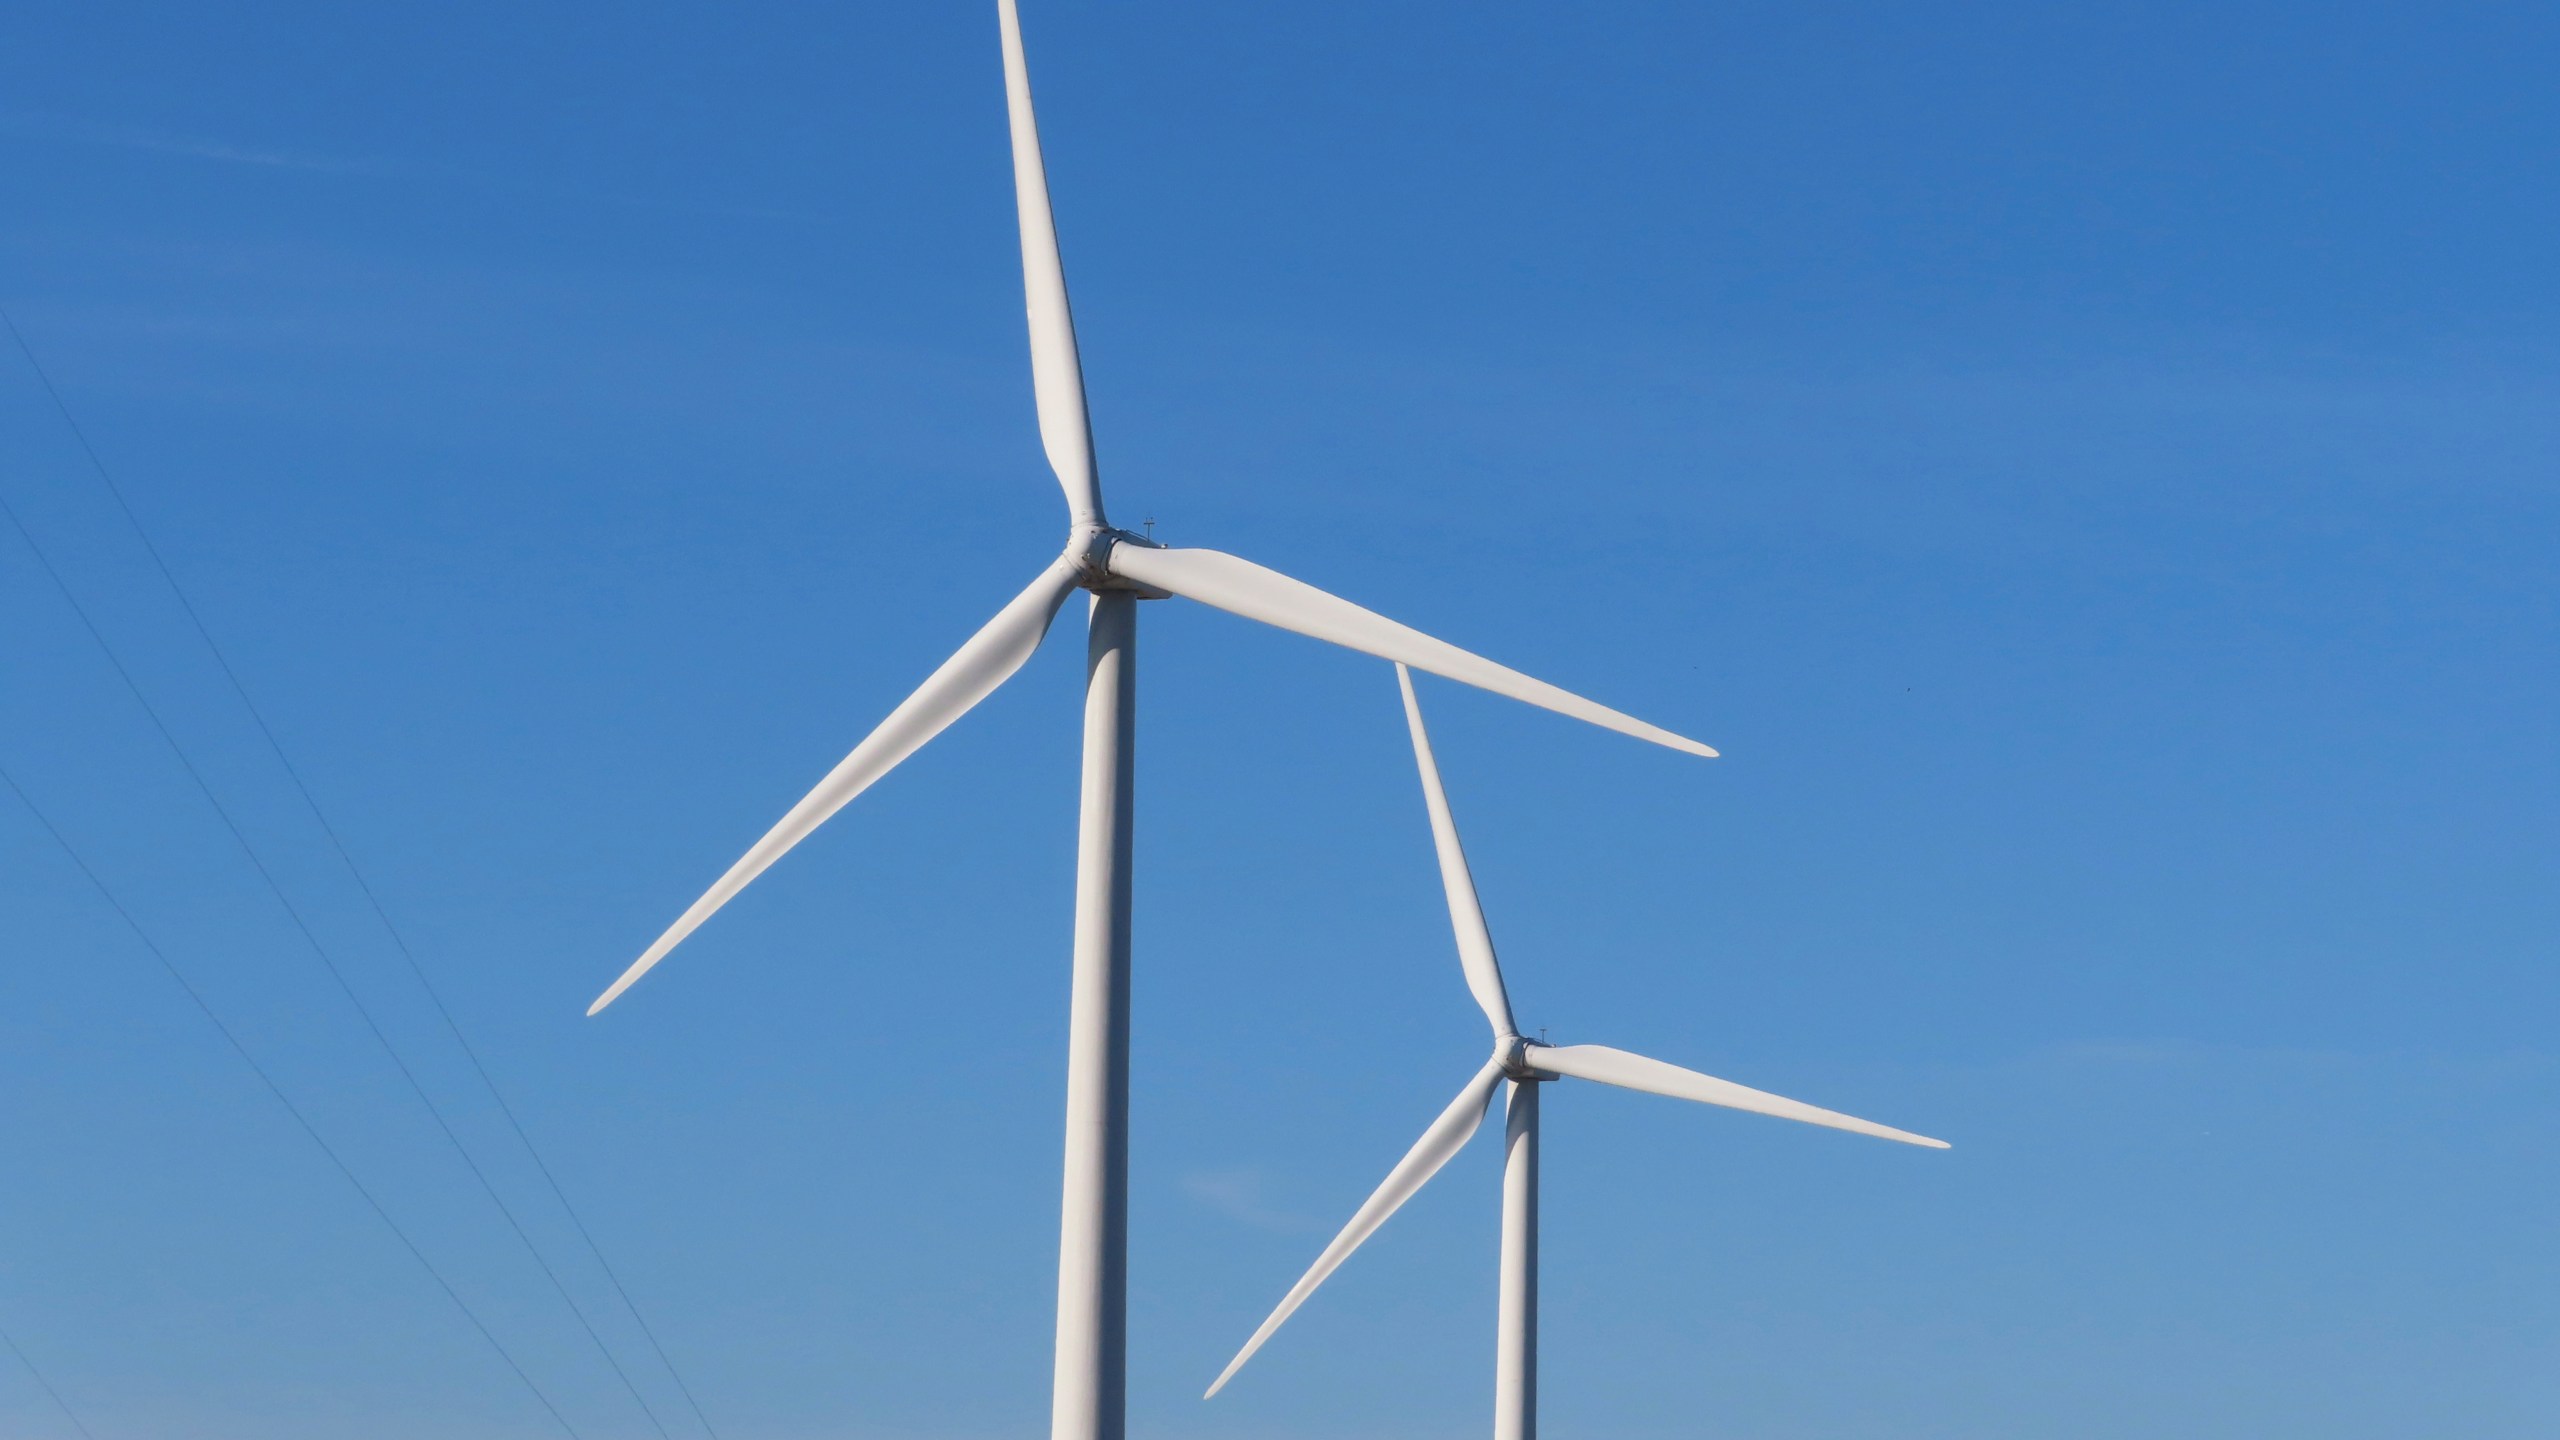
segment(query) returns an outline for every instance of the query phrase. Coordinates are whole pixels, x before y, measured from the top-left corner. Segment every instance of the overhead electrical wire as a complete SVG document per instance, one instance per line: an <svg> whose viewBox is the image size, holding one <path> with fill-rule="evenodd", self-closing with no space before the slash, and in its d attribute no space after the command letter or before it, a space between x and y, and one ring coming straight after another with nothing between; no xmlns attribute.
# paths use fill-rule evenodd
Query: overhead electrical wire
<svg viewBox="0 0 2560 1440"><path fill-rule="evenodd" d="M13 318L0 310L0 319L85 456L331 846L502 1116L704 1430L717 1440L717 1432L618 1274L426 972L231 664ZM396 1069L661 1439L672 1440L655 1410L426 1089L203 775L23 519L0 496L0 508L162 739Z"/></svg>
<svg viewBox="0 0 2560 1440"><path fill-rule="evenodd" d="M201 615L25 337L5 310L0 320L163 581L406 966L564 1213L705 1432L717 1440L718 1432L543 1156L391 915Z"/></svg>
<svg viewBox="0 0 2560 1440"><path fill-rule="evenodd" d="M74 1429L86 1440L95 1440L94 1435L61 1393L38 1367L14 1338L5 1328L0 1328L0 1345L4 1345L62 1413Z"/></svg>
<svg viewBox="0 0 2560 1440"><path fill-rule="evenodd" d="M0 763L0 787L4 785L177 985L191 1003L366 1204L566 1434L580 1440L579 1433L492 1330L269 1073L45 811L38 806L4 763Z"/></svg>
<svg viewBox="0 0 2560 1440"><path fill-rule="evenodd" d="M532 1258L663 1438L667 1433L539 1248L373 1014L251 842L36 539L16 511L0 497L0 510L30 550L201 794L365 1027Z"/></svg>

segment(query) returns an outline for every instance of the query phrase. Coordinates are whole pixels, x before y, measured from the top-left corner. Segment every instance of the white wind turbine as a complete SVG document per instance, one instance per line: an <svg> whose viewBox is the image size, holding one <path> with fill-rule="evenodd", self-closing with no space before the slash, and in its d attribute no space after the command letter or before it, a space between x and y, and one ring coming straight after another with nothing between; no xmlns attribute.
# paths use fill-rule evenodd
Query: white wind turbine
<svg viewBox="0 0 2560 1440"><path fill-rule="evenodd" d="M1714 750L1465 651L1249 561L1213 550L1166 548L1108 524L1098 484L1078 354L1043 167L1014 0L998 0L1037 415L1044 451L1065 492L1071 526L1064 552L892 712L648 948L588 1009L591 1015L607 1006L756 877L852 799L996 689L1025 663L1072 590L1091 591L1073 949L1066 1131L1053 1401L1053 1440L1118 1440L1123 1435L1131 826L1136 601L1179 595L1238 615L1421 669L1688 753L1713 757Z"/></svg>
<svg viewBox="0 0 2560 1440"><path fill-rule="evenodd" d="M1212 1398L1343 1261L1459 1152L1480 1127L1496 1083L1509 1080L1497 1330L1496 1436L1498 1440L1535 1440L1539 1085L1567 1076L1939 1149L1948 1143L1816 1107L1614 1048L1595 1045L1551 1046L1523 1039L1514 1021L1498 963L1407 669L1398 663L1398 678L1465 980L1495 1034L1492 1055L1394 1168L1205 1392Z"/></svg>

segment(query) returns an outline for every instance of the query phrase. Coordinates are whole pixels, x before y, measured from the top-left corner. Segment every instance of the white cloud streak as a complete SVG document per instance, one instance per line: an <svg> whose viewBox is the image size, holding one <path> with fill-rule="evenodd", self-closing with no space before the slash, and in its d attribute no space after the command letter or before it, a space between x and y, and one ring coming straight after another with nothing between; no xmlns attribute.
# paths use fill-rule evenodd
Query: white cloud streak
<svg viewBox="0 0 2560 1440"><path fill-rule="evenodd" d="M35 117L15 116L0 118L0 132L26 139L85 144L228 164L325 174L358 175L382 173L383 167L376 161L323 156L236 145L229 142L132 126L106 126Z"/></svg>
<svg viewBox="0 0 2560 1440"><path fill-rule="evenodd" d="M1270 1207L1265 1198L1266 1182L1261 1171L1253 1167L1238 1167L1224 1170L1192 1173L1182 1178L1181 1187L1188 1196L1228 1218L1253 1228L1285 1233L1304 1232L1314 1228L1308 1220Z"/></svg>

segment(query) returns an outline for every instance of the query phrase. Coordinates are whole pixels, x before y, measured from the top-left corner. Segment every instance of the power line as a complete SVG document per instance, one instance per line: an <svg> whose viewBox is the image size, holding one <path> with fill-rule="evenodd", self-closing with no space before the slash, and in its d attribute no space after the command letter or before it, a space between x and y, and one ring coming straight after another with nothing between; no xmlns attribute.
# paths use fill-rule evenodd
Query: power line
<svg viewBox="0 0 2560 1440"><path fill-rule="evenodd" d="M662 1440L672 1440L654 1410L445 1115L285 890L268 864L222 801L18 512L0 496L0 516L8 520L183 769L349 1004L524 1248Z"/></svg>
<svg viewBox="0 0 2560 1440"><path fill-rule="evenodd" d="M62 1395L5 1328L0 1328L0 1345L4 1345L62 1413L76 1431L86 1440L95 1440L94 1435Z"/></svg>
<svg viewBox="0 0 2560 1440"><path fill-rule="evenodd" d="M717 1440L718 1434L664 1347L484 1063L316 797L144 525L13 319L0 309L0 319L176 601L382 927L561 1208L706 1433Z"/></svg>
<svg viewBox="0 0 2560 1440"><path fill-rule="evenodd" d="M0 511L25 542L158 733L344 997L510 1228L661 1436L668 1433L560 1278L383 1028L221 800L15 510L0 497Z"/></svg>
<svg viewBox="0 0 2560 1440"><path fill-rule="evenodd" d="M262 1065L96 871L5 767L0 763L0 784L7 788L183 992L187 998L372 1211L571 1439L580 1440L578 1432L519 1362Z"/></svg>

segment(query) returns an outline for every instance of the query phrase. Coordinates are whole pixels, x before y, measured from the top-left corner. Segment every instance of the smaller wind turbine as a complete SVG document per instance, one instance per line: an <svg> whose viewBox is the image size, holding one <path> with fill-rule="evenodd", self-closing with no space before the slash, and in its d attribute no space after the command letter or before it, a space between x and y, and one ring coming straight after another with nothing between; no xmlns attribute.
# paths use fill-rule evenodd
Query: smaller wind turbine
<svg viewBox="0 0 2560 1440"><path fill-rule="evenodd" d="M1614 1048L1594 1045L1549 1046L1522 1038L1513 1018L1496 956L1406 666L1397 664L1398 679L1432 827L1443 883L1466 981L1494 1031L1493 1055L1437 1118L1241 1349L1206 1393L1213 1397L1336 1268L1455 1155L1478 1130L1497 1081L1509 1080L1499 1302L1495 1435L1498 1440L1534 1440L1539 1106L1539 1085L1567 1076L1939 1149L1948 1143L1816 1107Z"/></svg>

